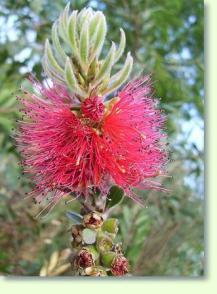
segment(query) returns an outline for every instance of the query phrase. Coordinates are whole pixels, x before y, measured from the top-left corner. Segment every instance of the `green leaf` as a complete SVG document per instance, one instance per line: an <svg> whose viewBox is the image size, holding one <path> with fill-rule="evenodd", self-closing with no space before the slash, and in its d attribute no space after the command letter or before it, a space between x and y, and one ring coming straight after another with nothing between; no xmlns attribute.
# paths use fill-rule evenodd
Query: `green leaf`
<svg viewBox="0 0 217 294"><path fill-rule="evenodd" d="M67 26L68 22L68 18L70 3L68 3L59 18L59 31L62 38L67 42L68 42Z"/></svg>
<svg viewBox="0 0 217 294"><path fill-rule="evenodd" d="M65 82L64 81L63 77L54 70L51 66L48 60L47 61L47 56L44 56L43 63L42 62L44 70L49 77L54 78L57 82L61 84Z"/></svg>
<svg viewBox="0 0 217 294"><path fill-rule="evenodd" d="M90 8L84 8L79 12L78 17L78 24L77 22L78 26L78 32L80 33L82 29L82 27L84 23L86 20L90 20L91 19L93 15L93 11L92 8L88 7Z"/></svg>
<svg viewBox="0 0 217 294"><path fill-rule="evenodd" d="M114 62L115 52L115 45L112 41L112 45L106 58L103 62L98 73L96 77L96 80L94 81L94 85L98 84L98 83L106 77L110 75L111 69Z"/></svg>
<svg viewBox="0 0 217 294"><path fill-rule="evenodd" d="M117 51L115 55L115 63L119 60L123 53L125 48L126 42L126 37L124 32L122 28L120 30L121 34L120 43Z"/></svg>
<svg viewBox="0 0 217 294"><path fill-rule="evenodd" d="M64 51L60 43L57 31L57 25L55 22L54 25L52 27L52 38L53 46L60 62L63 64L64 64L67 57L67 56Z"/></svg>
<svg viewBox="0 0 217 294"><path fill-rule="evenodd" d="M117 256L115 252L110 251L102 253L101 259L102 258L103 265L109 268L110 268L113 261L116 256Z"/></svg>
<svg viewBox="0 0 217 294"><path fill-rule="evenodd" d="M69 19L68 24L68 36L70 45L74 55L77 56L78 49L77 42L77 15L78 11L73 11Z"/></svg>
<svg viewBox="0 0 217 294"><path fill-rule="evenodd" d="M68 56L66 60L64 76L68 86L70 90L74 91L74 92L83 97L87 94L79 87L76 77L75 77L71 62Z"/></svg>
<svg viewBox="0 0 217 294"><path fill-rule="evenodd" d="M87 20L83 25L82 28L80 36L79 52L80 56L80 60L82 64L84 69L87 69L88 64L89 46L89 24Z"/></svg>
<svg viewBox="0 0 217 294"><path fill-rule="evenodd" d="M112 234L116 235L118 231L118 220L115 218L108 218L110 219L105 220L102 227L102 230Z"/></svg>
<svg viewBox="0 0 217 294"><path fill-rule="evenodd" d="M92 18L90 22L89 28L89 32L90 40L94 40L94 39L96 35L98 25L100 21L101 14L102 13L97 11L93 17Z"/></svg>
<svg viewBox="0 0 217 294"><path fill-rule="evenodd" d="M93 47L92 45L92 50L90 59L90 63L92 62L95 57L99 57L100 54L104 43L107 30L106 21L105 17L102 12L101 15L99 19L98 24L96 30L96 36L94 40Z"/></svg>
<svg viewBox="0 0 217 294"><path fill-rule="evenodd" d="M56 73L62 74L64 73L63 69L60 67L55 58L52 52L52 50L50 46L49 40L47 39L45 43L45 56L48 66L52 68L56 71L58 72Z"/></svg>
<svg viewBox="0 0 217 294"><path fill-rule="evenodd" d="M117 89L126 81L130 74L132 69L133 63L133 59L129 52L128 54L125 63L122 69L117 73L113 76L111 78L109 85L107 89L100 94L104 95L107 94L107 95L111 93Z"/></svg>
<svg viewBox="0 0 217 294"><path fill-rule="evenodd" d="M124 191L120 188L118 186L114 186L110 189L107 200L106 205L107 208L110 208L120 203L123 199L124 195Z"/></svg>

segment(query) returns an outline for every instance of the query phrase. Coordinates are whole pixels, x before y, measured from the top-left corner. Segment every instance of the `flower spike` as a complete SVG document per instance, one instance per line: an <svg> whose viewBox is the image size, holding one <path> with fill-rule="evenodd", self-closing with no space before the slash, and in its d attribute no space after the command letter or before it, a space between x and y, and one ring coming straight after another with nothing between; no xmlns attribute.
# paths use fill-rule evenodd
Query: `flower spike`
<svg viewBox="0 0 217 294"><path fill-rule="evenodd" d="M152 97L152 91L150 77L146 76L131 81L119 90L122 85L126 82L132 70L133 59L129 51L124 63L115 74L114 66L120 59L124 52L126 41L125 32L120 28L120 43L117 47L113 41L107 53L103 51L107 30L106 18L102 12L87 8L70 13L68 3L59 18L52 26L51 41L46 40L43 61L44 70L49 79L41 83L32 77L28 78L32 86L32 90L22 89L22 97L18 97L22 105L21 110L22 114L16 137L18 149L21 153L24 172L29 174L35 186L28 196L33 197L35 204L45 200L49 203L37 214L44 217L62 198L69 197L66 204L76 199L80 200L81 208L80 213L71 211L66 214L74 223L71 231L73 252L70 257L70 261L74 275L95 276L123 276L128 274L130 270L130 265L124 254L122 245L115 240L118 233L118 219L108 217L112 208L121 203L122 199L127 196L139 204L144 205L144 201L134 193L136 189L152 189L165 191L160 182L153 180L164 173L164 167L167 162L167 155L165 135L162 131L164 124L165 118L158 106L158 101ZM105 97L116 91L115 97ZM49 272L50 264L42 272Z"/></svg>

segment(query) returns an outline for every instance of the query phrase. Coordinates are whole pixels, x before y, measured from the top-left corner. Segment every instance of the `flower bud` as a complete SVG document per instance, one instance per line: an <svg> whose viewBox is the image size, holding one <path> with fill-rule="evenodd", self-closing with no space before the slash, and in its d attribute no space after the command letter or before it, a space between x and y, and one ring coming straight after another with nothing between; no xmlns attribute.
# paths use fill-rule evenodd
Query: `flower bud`
<svg viewBox="0 0 217 294"><path fill-rule="evenodd" d="M75 259L74 264L76 268L86 268L91 267L95 264L95 260L98 258L98 254L96 250L93 246L86 246L88 247L83 247L78 253L78 254Z"/></svg>
<svg viewBox="0 0 217 294"><path fill-rule="evenodd" d="M100 233L99 235L98 233L96 245L98 250L101 252L106 252L111 250L113 246L112 238L108 235L104 233Z"/></svg>
<svg viewBox="0 0 217 294"><path fill-rule="evenodd" d="M104 252L101 257L103 265L108 268L110 268L112 263L116 256L116 253L111 251L107 251L109 252Z"/></svg>
<svg viewBox="0 0 217 294"><path fill-rule="evenodd" d="M126 274L129 270L129 264L127 259L121 254L119 254L119 255L114 252L110 252L112 251L108 252L107 252L102 255L102 261L105 266L109 268L110 268L111 272L114 276L122 276Z"/></svg>
<svg viewBox="0 0 217 294"><path fill-rule="evenodd" d="M122 276L126 274L129 270L129 264L127 259L122 255L117 255L114 259L111 265L111 271L114 276Z"/></svg>
<svg viewBox="0 0 217 294"><path fill-rule="evenodd" d="M83 223L85 227L92 229L97 229L101 227L103 223L103 218L99 213L95 212L91 212L89 213L85 215L84 215L83 219Z"/></svg>
<svg viewBox="0 0 217 294"><path fill-rule="evenodd" d="M81 225L73 225L72 228L71 233L73 238L72 243L72 245L73 247L77 245L81 244L82 240L82 232L83 226Z"/></svg>
<svg viewBox="0 0 217 294"><path fill-rule="evenodd" d="M106 220L105 220L102 227L102 230L112 234L116 235L118 231L118 220L114 218L110 218Z"/></svg>
<svg viewBox="0 0 217 294"><path fill-rule="evenodd" d="M107 274L104 268L100 266L93 266L95 267L90 267L85 269L85 274L88 276L107 276Z"/></svg>

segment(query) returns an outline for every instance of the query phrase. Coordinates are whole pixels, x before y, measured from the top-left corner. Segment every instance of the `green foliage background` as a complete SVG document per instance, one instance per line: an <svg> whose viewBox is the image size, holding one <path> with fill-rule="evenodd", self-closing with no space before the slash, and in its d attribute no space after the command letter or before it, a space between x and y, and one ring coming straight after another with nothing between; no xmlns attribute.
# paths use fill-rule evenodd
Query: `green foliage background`
<svg viewBox="0 0 217 294"><path fill-rule="evenodd" d="M141 192L146 201L147 205L144 209L127 199L112 213L120 219L120 233L134 275L202 276L204 272L204 220L203 187L203 78L204 67L203 56L203 2L199 0L186 1L176 0L71 0L71 8L78 9L88 6L101 10L105 13L109 25L108 38L115 41L119 40L119 26L124 28L127 38L127 50L131 51L135 61L132 77L144 73L152 73L156 95L161 98L161 103L168 116L167 127L171 151L171 161L168 167L171 178L163 178L164 184L173 192L165 193L145 191ZM24 199L25 193L31 189L31 184L22 175L18 164L19 156L16 151L12 135L18 113L18 107L15 97L26 74L33 72L40 78L42 69L40 64L45 40L50 34L51 25L67 2L65 1L36 0L32 1L22 0L18 1L0 0L0 171L0 273L4 275L38 275L41 268L55 250L60 251L70 246L70 224L64 213L70 208L78 209L79 203L74 203L66 207L63 200L46 218L37 220L33 218L41 208L37 207L30 201ZM66 271L63 275L71 274Z"/></svg>

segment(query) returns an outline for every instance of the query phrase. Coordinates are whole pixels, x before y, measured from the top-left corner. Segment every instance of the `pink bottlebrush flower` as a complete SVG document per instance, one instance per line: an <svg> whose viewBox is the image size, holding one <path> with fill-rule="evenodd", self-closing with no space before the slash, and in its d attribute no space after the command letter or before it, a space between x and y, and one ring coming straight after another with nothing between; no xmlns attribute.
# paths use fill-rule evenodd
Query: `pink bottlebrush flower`
<svg viewBox="0 0 217 294"><path fill-rule="evenodd" d="M162 132L162 130L165 118L157 107L158 100L151 98L151 89L149 77L145 77L129 83L118 95L112 108L104 119L103 126L103 131L104 137L107 142L110 154L105 152L104 157L108 162L107 167L111 176L115 181L115 183L124 189L133 197L132 191L130 187L135 187L147 189L161 189L159 183L149 180L159 175L163 172L163 167L167 160L167 154L164 147L165 143L161 140L166 136ZM109 160L112 156L113 160Z"/></svg>
<svg viewBox="0 0 217 294"><path fill-rule="evenodd" d="M49 88L33 80L34 87L37 88L37 95L26 92L21 100L24 114L23 121L20 122L17 137L18 147L24 158L23 163L25 172L31 174L32 179L36 186L32 194L39 202L49 195L55 204L65 193L87 196L92 188L98 188L103 193L107 193L112 184L122 187L129 197L136 198L131 188L135 187L143 189L163 189L158 182L151 181L161 173L167 160L167 155L163 141L164 135L161 130L164 122L164 117L157 107L157 100L151 97L151 88L148 76L129 83L118 93L117 97L105 102L99 97L90 97L80 103L61 86L54 85Z"/></svg>

